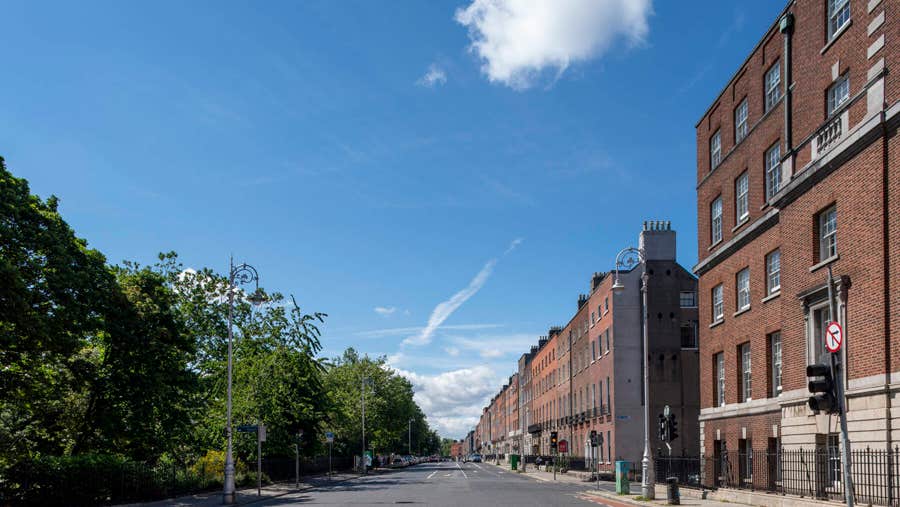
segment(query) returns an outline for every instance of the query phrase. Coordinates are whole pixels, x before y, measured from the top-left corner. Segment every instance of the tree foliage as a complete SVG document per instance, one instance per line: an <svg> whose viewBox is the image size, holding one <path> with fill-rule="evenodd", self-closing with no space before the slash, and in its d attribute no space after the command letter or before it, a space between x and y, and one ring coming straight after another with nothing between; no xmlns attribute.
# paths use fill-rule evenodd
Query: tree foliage
<svg viewBox="0 0 900 507"><path fill-rule="evenodd" d="M335 455L359 453L362 446L360 400L361 377L372 378L366 401L367 444L379 452L407 452L411 419L413 452L438 452L441 443L413 398L413 385L386 366L384 358L360 357L352 348L330 363L322 359L321 327L327 316L323 313L304 313L292 296L261 290L267 301L259 307L251 305L243 290L230 289L229 276L212 269L186 270L174 252L159 255L159 261L149 267L127 262L110 267L103 255L77 236L60 214L55 196L44 200L31 194L26 180L12 176L0 157L0 433L0 484L4 469L17 462L57 456L109 456L152 463L162 460L190 465L211 451L224 449L229 322L229 296L233 296L233 425L265 423L268 429L265 455L293 456L297 433L303 431L302 451L306 454L322 453L325 430L337 433ZM237 457L255 460L256 445L252 434L234 434Z"/></svg>

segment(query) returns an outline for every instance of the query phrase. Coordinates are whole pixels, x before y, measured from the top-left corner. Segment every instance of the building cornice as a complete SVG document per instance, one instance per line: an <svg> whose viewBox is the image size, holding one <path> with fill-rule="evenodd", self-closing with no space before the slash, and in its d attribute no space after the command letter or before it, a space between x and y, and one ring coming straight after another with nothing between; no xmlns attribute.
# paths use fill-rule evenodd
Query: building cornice
<svg viewBox="0 0 900 507"><path fill-rule="evenodd" d="M742 231L720 246L709 255L693 267L693 272L699 276L708 271L767 230L779 222L779 210L775 208L771 208L767 212L745 227Z"/></svg>

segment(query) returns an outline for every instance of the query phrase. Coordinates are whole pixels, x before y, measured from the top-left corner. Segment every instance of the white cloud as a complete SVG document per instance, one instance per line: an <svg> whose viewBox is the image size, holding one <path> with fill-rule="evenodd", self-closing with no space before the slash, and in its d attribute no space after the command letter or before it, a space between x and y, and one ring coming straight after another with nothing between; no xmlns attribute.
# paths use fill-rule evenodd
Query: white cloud
<svg viewBox="0 0 900 507"><path fill-rule="evenodd" d="M510 253L516 249L524 240L523 238L515 238L510 244L504 253L504 255L506 255Z"/></svg>
<svg viewBox="0 0 900 507"><path fill-rule="evenodd" d="M455 311L464 303L478 292L486 282L496 264L497 259L491 259L482 268L470 282L468 286L454 294L451 298L438 304L433 310L426 327L422 331L415 335L406 338L403 342L404 345L422 345L430 343L432 336L439 326Z"/></svg>
<svg viewBox="0 0 900 507"><path fill-rule="evenodd" d="M396 307L383 307L379 306L374 308L374 311L380 315L381 315L386 317L391 315L397 311Z"/></svg>
<svg viewBox="0 0 900 507"><path fill-rule="evenodd" d="M459 356L460 352L459 348L455 347L445 347L444 350L448 355L452 357L456 357Z"/></svg>
<svg viewBox="0 0 900 507"><path fill-rule="evenodd" d="M446 73L443 69L436 64L432 63L425 74L417 80L416 84L426 87L431 88L436 86L445 84L447 80Z"/></svg>
<svg viewBox="0 0 900 507"><path fill-rule="evenodd" d="M416 326L414 327L405 327L378 329L355 332L354 335L364 338L380 338L401 336L405 336L414 333L420 333L426 328L422 326ZM493 324L487 323L485 324L468 324L442 325L438 328L441 330L479 330L503 327L503 324Z"/></svg>
<svg viewBox="0 0 900 507"><path fill-rule="evenodd" d="M543 71L554 70L557 78L573 63L598 57L605 53L615 39L622 36L631 44L642 42L648 31L647 19L652 10L651 0L472 0L471 4L456 11L455 20L469 29L470 49L483 61L482 70L491 82L498 82L516 89L528 88Z"/></svg>
<svg viewBox="0 0 900 507"><path fill-rule="evenodd" d="M487 359L494 359L511 355L518 356L527 351L537 340L537 333L518 333L503 335L479 335L471 338L458 336L448 337L454 346L461 350L476 352L481 357Z"/></svg>
<svg viewBox="0 0 900 507"><path fill-rule="evenodd" d="M409 371L395 370L401 375L410 380L414 386L416 401L428 417L429 423L443 436L453 438L461 438L474 427L490 397L496 393L505 379L495 374L492 367L481 365L441 373L436 375L424 375Z"/></svg>

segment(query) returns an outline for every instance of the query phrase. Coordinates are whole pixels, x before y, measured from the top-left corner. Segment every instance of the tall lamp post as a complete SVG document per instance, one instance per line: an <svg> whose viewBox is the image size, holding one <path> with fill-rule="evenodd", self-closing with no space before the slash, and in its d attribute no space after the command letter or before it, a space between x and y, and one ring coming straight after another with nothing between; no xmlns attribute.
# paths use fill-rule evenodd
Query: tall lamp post
<svg viewBox="0 0 900 507"><path fill-rule="evenodd" d="M372 379L368 377L362 377L361 382L361 416L362 422L362 443L361 466L363 474L367 474L366 448L365 435L365 391L366 385L372 385Z"/></svg>
<svg viewBox="0 0 900 507"><path fill-rule="evenodd" d="M234 293L238 286L253 283L255 287L254 292L247 297L247 301L255 305L265 302L265 296L260 292L258 284L259 278L257 270L249 264L243 263L237 266L233 265L233 258L230 257L228 295L228 339L227 362L227 387L226 424L227 448L225 460L225 470L223 500L223 504L235 504L235 470L232 452L232 386L233 342L233 317Z"/></svg>
<svg viewBox="0 0 900 507"><path fill-rule="evenodd" d="M653 500L655 495L654 473L649 439L650 435L649 424L650 417L649 388L649 342L648 319L648 276L645 253L641 248L627 247L619 252L616 257L615 278L612 289L618 293L626 287L619 280L619 267L630 269L636 264L640 263L642 267L641 281L642 303L643 358L644 436L644 451L642 461L642 495L644 499Z"/></svg>
<svg viewBox="0 0 900 507"><path fill-rule="evenodd" d="M409 425L408 432L408 444L409 454L412 455L411 448L411 425L413 421L413 419L409 419L408 422L408 427Z"/></svg>

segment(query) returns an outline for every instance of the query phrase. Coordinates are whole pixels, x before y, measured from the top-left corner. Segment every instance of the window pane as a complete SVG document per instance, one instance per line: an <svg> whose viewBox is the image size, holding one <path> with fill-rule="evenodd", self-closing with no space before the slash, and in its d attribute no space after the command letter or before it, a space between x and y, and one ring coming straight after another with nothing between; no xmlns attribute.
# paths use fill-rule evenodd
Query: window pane
<svg viewBox="0 0 900 507"><path fill-rule="evenodd" d="M768 255L766 259L767 285L767 293L770 294L777 292L780 288L780 250L776 250Z"/></svg>
<svg viewBox="0 0 900 507"><path fill-rule="evenodd" d="M819 214L819 232L820 242L819 261L824 260L837 255L836 238L836 208L833 207Z"/></svg>
<svg viewBox="0 0 900 507"><path fill-rule="evenodd" d="M833 38L836 33L850 20L850 9L849 0L828 0L828 33L829 39Z"/></svg>
<svg viewBox="0 0 900 507"><path fill-rule="evenodd" d="M747 99L744 99L735 111L735 138L737 143L744 139L748 132L748 106Z"/></svg>
<svg viewBox="0 0 900 507"><path fill-rule="evenodd" d="M680 306L683 308L689 308L696 307L696 293L692 291L687 291L683 292L680 292Z"/></svg>
<svg viewBox="0 0 900 507"><path fill-rule="evenodd" d="M782 177L781 172L780 149L780 144L777 143L766 152L766 196L767 200L771 198L779 191Z"/></svg>
<svg viewBox="0 0 900 507"><path fill-rule="evenodd" d="M718 285L712 289L713 311L713 320L717 321L723 318L724 314L723 299L723 289L722 285Z"/></svg>
<svg viewBox="0 0 900 507"><path fill-rule="evenodd" d="M745 343L741 347L742 391L742 397L743 401L750 400L752 391L751 386L751 358L750 343Z"/></svg>
<svg viewBox="0 0 900 507"><path fill-rule="evenodd" d="M737 274L737 305L738 311L750 307L750 276L749 269L744 269Z"/></svg>
<svg viewBox="0 0 900 507"><path fill-rule="evenodd" d="M847 76L843 76L836 81L829 89L828 94L828 114L829 116L835 113L837 109L849 99L849 79Z"/></svg>
<svg viewBox="0 0 900 507"><path fill-rule="evenodd" d="M736 221L739 222L749 215L749 204L748 200L749 192L749 177L747 173L744 173L737 179L735 184L736 206Z"/></svg>
<svg viewBox="0 0 900 507"><path fill-rule="evenodd" d="M778 396L782 391L782 348L780 331L771 335L770 340L771 344L772 366L772 375L773 395Z"/></svg>
<svg viewBox="0 0 900 507"><path fill-rule="evenodd" d="M720 197L713 201L711 208L711 230L712 242L715 243L722 239L722 201Z"/></svg>
<svg viewBox="0 0 900 507"><path fill-rule="evenodd" d="M717 167L721 161L721 142L720 133L718 130L712 137L710 141L710 158L711 170Z"/></svg>
<svg viewBox="0 0 900 507"><path fill-rule="evenodd" d="M767 73L765 79L765 105L766 111L770 110L781 97L780 74L780 61L771 67Z"/></svg>
<svg viewBox="0 0 900 507"><path fill-rule="evenodd" d="M724 353L720 352L715 356L717 375L717 401L720 406L725 406L725 381L724 358Z"/></svg>

